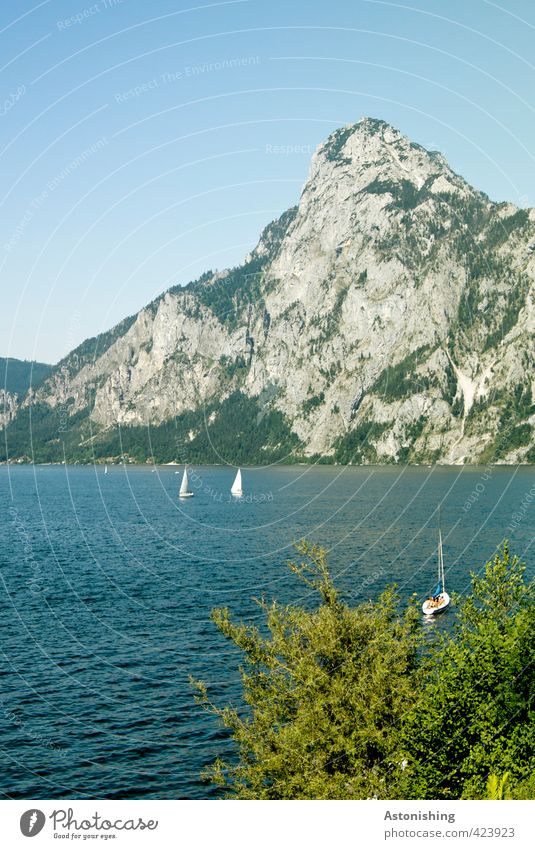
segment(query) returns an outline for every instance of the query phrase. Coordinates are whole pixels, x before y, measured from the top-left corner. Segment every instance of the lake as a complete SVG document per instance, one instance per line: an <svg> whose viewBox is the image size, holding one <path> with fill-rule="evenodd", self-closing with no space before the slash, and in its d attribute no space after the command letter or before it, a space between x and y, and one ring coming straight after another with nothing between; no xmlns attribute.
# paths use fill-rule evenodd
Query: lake
<svg viewBox="0 0 535 849"><path fill-rule="evenodd" d="M311 605L315 601L286 567L294 541L304 536L329 548L332 569L349 602L376 596L389 583L396 581L403 596L428 594L436 582L436 507L440 501L447 590L465 592L471 570L479 570L505 536L534 574L533 537L535 506L524 499L534 484L533 468L279 466L243 470L245 499L236 501L228 495L236 470L217 466L192 469L189 482L197 497L178 501L180 478L174 467L111 466L107 475L102 467L0 467L1 673L2 794L14 798L215 798L218 793L201 781L198 773L217 756L233 751L225 732L194 701L188 676L207 681L212 699L222 704L239 699L238 655L210 623L213 606L228 606L238 617L259 620L255 597L264 596ZM434 625L448 628L454 609Z"/></svg>

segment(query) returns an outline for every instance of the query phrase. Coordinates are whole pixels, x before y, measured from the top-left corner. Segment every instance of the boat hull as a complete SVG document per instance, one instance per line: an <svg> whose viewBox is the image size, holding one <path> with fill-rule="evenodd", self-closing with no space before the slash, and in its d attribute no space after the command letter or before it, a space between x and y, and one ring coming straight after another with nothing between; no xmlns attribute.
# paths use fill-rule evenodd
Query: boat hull
<svg viewBox="0 0 535 849"><path fill-rule="evenodd" d="M443 592L440 597L440 604L436 606L430 604L430 600L426 599L422 605L422 609L423 613L427 616L431 616L436 615L443 612L449 606L450 602L450 597L447 592Z"/></svg>
<svg viewBox="0 0 535 849"><path fill-rule="evenodd" d="M186 492L188 493L179 493L179 498L189 498L194 496L194 493L190 492Z"/></svg>

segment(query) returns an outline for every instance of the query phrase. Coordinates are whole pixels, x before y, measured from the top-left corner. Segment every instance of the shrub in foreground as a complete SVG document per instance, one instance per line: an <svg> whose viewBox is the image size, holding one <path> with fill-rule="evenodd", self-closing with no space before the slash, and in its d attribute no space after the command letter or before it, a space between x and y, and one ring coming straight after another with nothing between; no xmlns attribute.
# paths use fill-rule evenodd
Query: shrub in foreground
<svg viewBox="0 0 535 849"><path fill-rule="evenodd" d="M430 799L485 798L490 794L533 799L535 767L535 586L524 582L524 569L505 544L481 576L472 575L472 593L464 600L457 599L457 625L437 638L427 635L414 597L403 608L394 587L387 589L378 599L350 608L341 598L330 575L324 549L303 541L298 547L303 562L288 564L293 572L320 597L315 610L259 600L265 619L265 629L233 621L227 608L212 611L215 624L242 652L243 705L222 707L211 702L209 686L196 681L199 700L219 717L234 739L237 754L235 760L217 760L204 774L235 798L262 799L426 798Z"/></svg>

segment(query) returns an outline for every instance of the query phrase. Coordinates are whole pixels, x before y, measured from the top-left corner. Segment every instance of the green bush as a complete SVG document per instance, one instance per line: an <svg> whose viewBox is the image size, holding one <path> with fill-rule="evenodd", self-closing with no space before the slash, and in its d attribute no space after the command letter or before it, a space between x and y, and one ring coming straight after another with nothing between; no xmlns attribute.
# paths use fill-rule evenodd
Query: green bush
<svg viewBox="0 0 535 849"><path fill-rule="evenodd" d="M535 677L533 673L535 660L535 585L525 583L523 566L505 545L487 565L482 575L472 575L472 593L461 602L454 632L445 636L435 645L422 666L420 684L421 698L411 711L404 728L405 751L408 765L404 775L404 792L406 797L432 799L486 798L488 775L509 773L512 789L527 781L535 770Z"/></svg>
<svg viewBox="0 0 535 849"><path fill-rule="evenodd" d="M399 601L392 589L385 592L377 603L369 603L353 610L342 602L327 569L325 550L304 542L297 547L305 562L289 564L293 572L311 589L320 593L320 606L309 612L300 607L258 602L266 620L266 635L258 627L233 622L227 609L214 610L213 619L220 631L243 652L242 680L247 713L230 707L220 708L211 703L209 686L197 682L198 698L218 715L225 727L233 734L240 756L236 762L217 761L205 775L235 796L248 799L362 798L385 795L385 786L391 786L401 761L400 738L404 714L415 701L417 656L416 613L413 605L401 617L398 612Z"/></svg>
<svg viewBox="0 0 535 849"><path fill-rule="evenodd" d="M465 599L455 599L458 609L455 628L438 631L420 627L421 616L414 597L404 606L392 587L384 591L375 602L365 602L352 609L343 601L330 575L324 549L303 541L297 548L304 561L289 563L292 572L320 597L315 608L258 601L265 623L261 626L234 622L227 608L213 611L215 625L242 653L243 706L220 706L213 701L209 684L194 681L200 702L218 717L235 741L236 757L227 760L217 759L204 776L226 789L229 796L246 799L347 799L351 798L420 799L499 798L535 798L535 585L524 580L524 567L505 544L480 575L472 574L472 591Z"/></svg>

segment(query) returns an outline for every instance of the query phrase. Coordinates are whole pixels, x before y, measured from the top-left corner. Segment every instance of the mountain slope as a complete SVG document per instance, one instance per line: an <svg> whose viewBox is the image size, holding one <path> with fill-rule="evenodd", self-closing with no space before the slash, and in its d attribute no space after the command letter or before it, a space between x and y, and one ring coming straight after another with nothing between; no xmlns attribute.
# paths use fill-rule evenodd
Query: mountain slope
<svg viewBox="0 0 535 849"><path fill-rule="evenodd" d="M187 286L173 288L112 331L81 346L57 366L8 427L9 456L26 455L31 415L40 458L111 456L125 454L140 460L154 453L157 460L255 462L314 457L343 462L526 462L535 461L533 387L534 344L535 212L492 202L453 172L440 154L423 149L382 121L367 118L334 132L315 153L299 204L265 229L256 248L239 268L207 274Z"/></svg>
<svg viewBox="0 0 535 849"><path fill-rule="evenodd" d="M36 388L42 384L45 379L49 376L53 368L51 365L31 361L0 357L0 387L6 391L13 395L17 395L22 398L26 395L30 387Z"/></svg>

